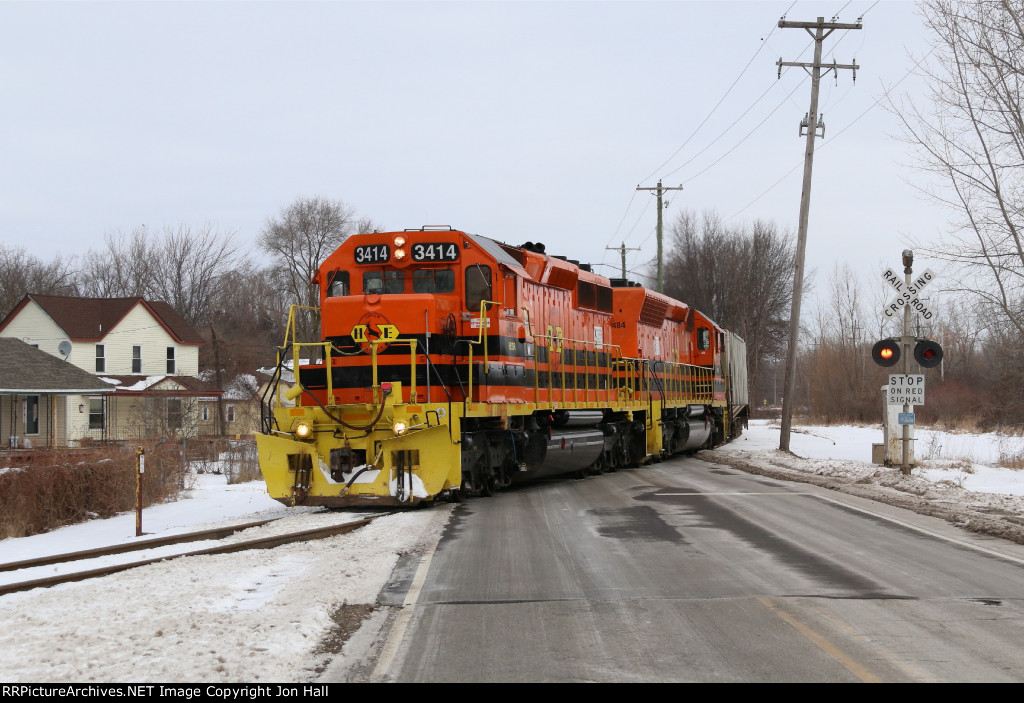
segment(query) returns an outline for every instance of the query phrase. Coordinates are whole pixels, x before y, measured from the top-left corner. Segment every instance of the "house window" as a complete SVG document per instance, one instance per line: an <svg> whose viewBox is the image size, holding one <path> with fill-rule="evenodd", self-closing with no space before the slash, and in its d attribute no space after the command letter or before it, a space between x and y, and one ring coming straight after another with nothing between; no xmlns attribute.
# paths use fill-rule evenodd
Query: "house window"
<svg viewBox="0 0 1024 703"><path fill-rule="evenodd" d="M34 435L39 433L39 395L30 395L25 398L24 408L25 412L24 422L25 432L26 435Z"/></svg>
<svg viewBox="0 0 1024 703"><path fill-rule="evenodd" d="M201 406L201 419L204 423L209 421L209 407L205 405Z"/></svg>
<svg viewBox="0 0 1024 703"><path fill-rule="evenodd" d="M235 412L235 406L228 404L225 409L225 413L226 421L230 423L234 423L236 419Z"/></svg>
<svg viewBox="0 0 1024 703"><path fill-rule="evenodd" d="M132 347L132 374L142 374L141 346L136 345Z"/></svg>
<svg viewBox="0 0 1024 703"><path fill-rule="evenodd" d="M105 373L105 345L96 343L95 348L96 359L95 364L95 371L98 373Z"/></svg>
<svg viewBox="0 0 1024 703"><path fill-rule="evenodd" d="M104 398L89 398L89 430L100 430L104 429L105 423Z"/></svg>
<svg viewBox="0 0 1024 703"><path fill-rule="evenodd" d="M176 399L172 398L167 400L167 426L170 431L176 431L181 429L182 425L182 403L181 399Z"/></svg>
<svg viewBox="0 0 1024 703"><path fill-rule="evenodd" d="M169 376L175 374L175 347L167 347L166 364L166 372Z"/></svg>

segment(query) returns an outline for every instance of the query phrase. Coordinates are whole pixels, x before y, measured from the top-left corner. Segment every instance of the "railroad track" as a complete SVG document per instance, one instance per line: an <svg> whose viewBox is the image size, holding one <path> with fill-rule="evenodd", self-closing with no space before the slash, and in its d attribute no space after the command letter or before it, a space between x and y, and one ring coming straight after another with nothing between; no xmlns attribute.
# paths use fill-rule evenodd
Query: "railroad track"
<svg viewBox="0 0 1024 703"><path fill-rule="evenodd" d="M0 585L0 595L103 576L153 563L181 557L229 553L253 549L267 549L294 542L320 539L350 532L368 524L378 517L393 514L389 512L345 523L244 540L197 549L175 554L137 560L111 565ZM144 540L110 547L48 556L40 558L0 564L0 572L79 561L190 542L225 538L247 529L264 525L281 518L271 519L161 538Z"/></svg>

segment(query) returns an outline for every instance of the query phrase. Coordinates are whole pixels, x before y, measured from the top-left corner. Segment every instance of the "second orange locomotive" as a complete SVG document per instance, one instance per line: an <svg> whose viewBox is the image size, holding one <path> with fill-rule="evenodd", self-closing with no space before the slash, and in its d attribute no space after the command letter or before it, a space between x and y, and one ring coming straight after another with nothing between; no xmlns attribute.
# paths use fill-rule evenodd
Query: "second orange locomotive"
<svg viewBox="0 0 1024 703"><path fill-rule="evenodd" d="M475 492L487 495L515 481L565 473L613 470L675 453L719 444L739 434L747 415L744 341L685 304L645 288L595 274L585 265L547 254L541 244L510 245L445 227L351 236L320 265L316 280L320 293L320 340L297 340L293 314L279 368L295 368L294 385L266 416L258 442L261 467L271 496L290 505L410 504Z"/></svg>

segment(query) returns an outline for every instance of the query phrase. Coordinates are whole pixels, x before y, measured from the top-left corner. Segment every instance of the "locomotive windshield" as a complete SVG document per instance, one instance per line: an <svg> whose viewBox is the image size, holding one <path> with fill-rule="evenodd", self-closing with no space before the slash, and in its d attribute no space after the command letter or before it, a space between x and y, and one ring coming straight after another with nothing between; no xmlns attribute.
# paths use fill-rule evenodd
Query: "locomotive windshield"
<svg viewBox="0 0 1024 703"><path fill-rule="evenodd" d="M454 272L450 269L428 269L413 270L413 293L452 293L455 289L455 279Z"/></svg>
<svg viewBox="0 0 1024 703"><path fill-rule="evenodd" d="M441 269L425 268L411 270L412 288L412 293L434 293L441 294L455 292L455 272L449 268ZM387 271L367 271L363 273L362 285L363 294L405 294L405 271L385 270ZM347 278L344 285L347 291Z"/></svg>
<svg viewBox="0 0 1024 703"><path fill-rule="evenodd" d="M363 290L364 294L402 294L404 291L404 271L368 271L363 273Z"/></svg>

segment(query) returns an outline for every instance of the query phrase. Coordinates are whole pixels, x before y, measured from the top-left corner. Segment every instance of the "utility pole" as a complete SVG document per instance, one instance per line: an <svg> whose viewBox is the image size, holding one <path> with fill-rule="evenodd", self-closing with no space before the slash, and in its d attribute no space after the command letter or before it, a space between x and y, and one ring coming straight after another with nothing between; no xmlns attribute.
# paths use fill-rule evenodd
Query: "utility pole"
<svg viewBox="0 0 1024 703"><path fill-rule="evenodd" d="M801 124L800 137L806 132L805 161L799 218L797 248L787 356L787 365L784 383L780 450L789 451L793 409L800 314L810 197L814 142L819 129L824 137L824 124L818 112L818 97L822 66L821 60L823 40L837 29L862 29L860 18L856 23L825 22L823 17L818 17L816 22L787 22L783 17L777 25L781 28L804 28L815 40L814 63L783 62L780 56L778 63L780 79L783 66L797 66L809 71L812 79L810 109ZM839 68L852 69L855 82L857 66L854 59L854 64L842 65L834 63L824 66L826 75L830 70L838 73Z"/></svg>
<svg viewBox="0 0 1024 703"><path fill-rule="evenodd" d="M621 277L624 281L627 277L626 256L626 251L640 251L640 248L626 248L623 241L621 248L610 247L606 247L607 250L612 250L621 251Z"/></svg>
<svg viewBox="0 0 1024 703"><path fill-rule="evenodd" d="M656 187L642 187L638 186L636 190L656 191L657 200L657 289L659 293L664 293L663 264L663 219L662 212L663 208L662 199L662 191L683 190L682 185L675 187L663 187L660 179Z"/></svg>

